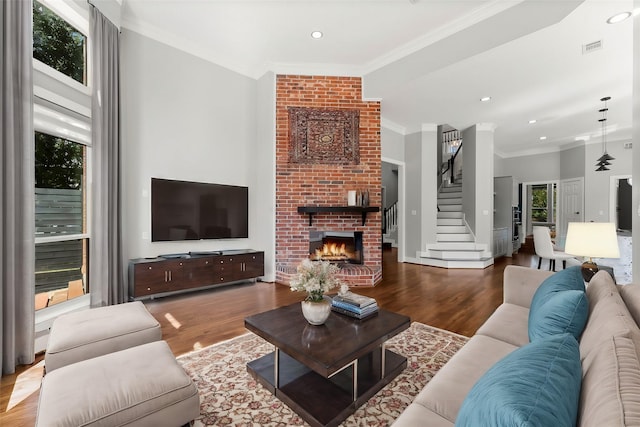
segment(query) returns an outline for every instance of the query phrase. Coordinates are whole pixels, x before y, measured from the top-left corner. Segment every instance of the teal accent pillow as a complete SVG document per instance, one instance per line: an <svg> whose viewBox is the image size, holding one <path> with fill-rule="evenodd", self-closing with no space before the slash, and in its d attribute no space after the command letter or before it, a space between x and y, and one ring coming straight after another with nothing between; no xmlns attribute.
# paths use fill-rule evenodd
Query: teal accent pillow
<svg viewBox="0 0 640 427"><path fill-rule="evenodd" d="M589 305L585 291L575 290L566 290L568 291L555 292L535 310L530 310L528 324L528 334L531 342L537 339L556 334L569 333L578 341L585 327L589 313Z"/></svg>
<svg viewBox="0 0 640 427"><path fill-rule="evenodd" d="M557 292L568 290L578 290L585 291L584 281L581 272L581 266L573 266L555 273L543 281L534 294L530 306L530 313L535 310Z"/></svg>
<svg viewBox="0 0 640 427"><path fill-rule="evenodd" d="M484 374L471 389L463 402L455 423L456 427L501 427L505 426L514 427L572 427L576 425L581 384L581 367L578 343L571 334L560 334L537 340L514 351L499 361Z"/></svg>

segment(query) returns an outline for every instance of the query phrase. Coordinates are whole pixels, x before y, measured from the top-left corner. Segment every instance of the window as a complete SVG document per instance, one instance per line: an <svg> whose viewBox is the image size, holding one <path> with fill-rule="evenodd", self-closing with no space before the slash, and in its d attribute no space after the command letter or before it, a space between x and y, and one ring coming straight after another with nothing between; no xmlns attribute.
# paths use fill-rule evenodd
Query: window
<svg viewBox="0 0 640 427"><path fill-rule="evenodd" d="M84 294L89 291L86 275L88 260L88 250L86 180L86 159L87 147L82 144L41 132L35 132L35 188L36 276L35 281L36 309L48 307Z"/></svg>
<svg viewBox="0 0 640 427"><path fill-rule="evenodd" d="M555 223L556 195L556 184L540 184L531 186L531 196L532 200L531 205L531 217L533 223L546 223L551 224Z"/></svg>
<svg viewBox="0 0 640 427"><path fill-rule="evenodd" d="M532 188L532 222L547 222L548 213L547 204L547 185L534 185Z"/></svg>
<svg viewBox="0 0 640 427"><path fill-rule="evenodd" d="M33 0L34 115L35 173L35 266L36 348L41 349L38 340L40 331L44 334L55 316L65 311L88 305L89 240L90 236L88 179L90 168L89 156L91 148L91 110L90 79L87 63L88 6L72 0Z"/></svg>
<svg viewBox="0 0 640 427"><path fill-rule="evenodd" d="M86 45L87 40L86 36L48 8L34 0L33 5L33 57L38 60L76 81L86 85L87 80L86 71Z"/></svg>

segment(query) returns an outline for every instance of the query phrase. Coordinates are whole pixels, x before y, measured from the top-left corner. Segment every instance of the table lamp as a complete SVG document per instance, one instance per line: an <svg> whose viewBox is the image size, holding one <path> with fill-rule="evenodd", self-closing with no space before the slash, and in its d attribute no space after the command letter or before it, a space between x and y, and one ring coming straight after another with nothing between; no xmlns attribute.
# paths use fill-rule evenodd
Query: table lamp
<svg viewBox="0 0 640 427"><path fill-rule="evenodd" d="M569 222L565 247L565 252L577 256L587 257L590 259L582 264L582 275L585 281L589 282L593 276L598 271L598 267L592 258L620 258L616 229L614 223L580 222Z"/></svg>

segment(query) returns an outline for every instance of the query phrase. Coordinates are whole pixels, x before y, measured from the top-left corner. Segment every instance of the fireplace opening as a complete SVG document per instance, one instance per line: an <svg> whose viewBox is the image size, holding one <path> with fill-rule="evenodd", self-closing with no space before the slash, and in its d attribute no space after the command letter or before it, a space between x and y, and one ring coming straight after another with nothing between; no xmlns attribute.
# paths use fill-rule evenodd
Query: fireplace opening
<svg viewBox="0 0 640 427"><path fill-rule="evenodd" d="M363 260L363 232L323 231L311 231L309 239L309 258L312 260L323 260L338 264L346 263L355 264L362 264Z"/></svg>

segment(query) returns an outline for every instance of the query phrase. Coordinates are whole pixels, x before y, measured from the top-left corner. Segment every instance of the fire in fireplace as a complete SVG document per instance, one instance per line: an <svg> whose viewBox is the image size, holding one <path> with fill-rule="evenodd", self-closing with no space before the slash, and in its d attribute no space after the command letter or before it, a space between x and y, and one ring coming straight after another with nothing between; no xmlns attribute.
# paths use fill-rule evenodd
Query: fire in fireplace
<svg viewBox="0 0 640 427"><path fill-rule="evenodd" d="M322 260L329 261L333 263L343 263L362 264L363 260L363 253L362 232L323 231L311 231L309 241L309 258L312 260Z"/></svg>

